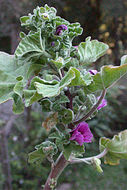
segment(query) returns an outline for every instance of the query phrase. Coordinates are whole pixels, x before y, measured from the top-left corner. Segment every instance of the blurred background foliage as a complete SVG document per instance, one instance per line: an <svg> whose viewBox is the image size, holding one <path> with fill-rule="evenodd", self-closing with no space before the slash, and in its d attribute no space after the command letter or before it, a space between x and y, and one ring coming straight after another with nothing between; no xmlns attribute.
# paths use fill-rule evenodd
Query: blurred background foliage
<svg viewBox="0 0 127 190"><path fill-rule="evenodd" d="M80 22L84 30L83 35L77 38L74 42L77 46L80 41L84 41L87 36L91 36L93 40L95 38L108 44L110 48L105 56L95 63L92 68L97 69L104 64L108 64L119 65L121 56L127 53L127 0L72 0L34 0L30 1L26 0L0 0L0 51L4 51L13 54L20 40L19 36L19 32L21 29L19 20L20 16L26 15L33 10L36 6L43 6L46 2L49 6L53 6L58 9L58 14L71 22ZM49 172L50 165L46 160L41 165L29 165L27 162L27 156L29 152L33 150L35 145L40 143L47 138L47 132L41 126L45 115L41 113L40 108L36 105L26 109L24 113L14 120L13 125L7 136L2 136L0 133L0 163L0 190L28 190L26 189L37 190L41 189L41 186L45 181ZM100 136L106 136L111 137L118 132L127 128L127 94L127 83L126 81L127 75L111 90L109 90L106 97L108 101L108 106L100 111L98 115L93 119L88 121L95 138L93 144L86 145L86 152L85 156L98 153L98 141ZM103 175L98 174L92 167L88 167L84 164L69 166L64 172L59 181L60 184L68 184L68 190L74 189L85 190L89 189L96 190L101 190L105 187L105 190L121 190L126 189L127 169L127 164L124 160L119 166L111 167L103 165L104 173ZM3 129L10 117L6 112L2 114L4 108L0 106L0 130ZM61 186L57 189L66 190L66 186ZM7 159L7 165L3 161ZM8 182L10 186L7 186Z"/></svg>

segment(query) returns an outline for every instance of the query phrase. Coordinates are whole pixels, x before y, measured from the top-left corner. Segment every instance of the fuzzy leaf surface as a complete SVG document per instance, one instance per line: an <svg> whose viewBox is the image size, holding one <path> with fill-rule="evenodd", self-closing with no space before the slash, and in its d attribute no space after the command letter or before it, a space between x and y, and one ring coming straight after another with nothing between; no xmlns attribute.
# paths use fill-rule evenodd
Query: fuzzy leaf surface
<svg viewBox="0 0 127 190"><path fill-rule="evenodd" d="M93 82L88 86L85 88L89 91L88 92L92 93L97 91L106 89L113 85L116 82L123 76L127 73L127 64L124 64L120 66L104 66L102 67L100 72L99 72L95 75L93 77Z"/></svg>
<svg viewBox="0 0 127 190"><path fill-rule="evenodd" d="M125 130L121 132L117 135L116 135L111 139L106 138L104 137L100 138L100 149L101 153L105 148L109 151L108 152L105 156L105 164L114 165L118 165L120 161L120 159L127 159L127 130Z"/></svg>
<svg viewBox="0 0 127 190"><path fill-rule="evenodd" d="M67 145L64 145L64 152L63 153L67 161L69 158L72 153L76 156L81 156L85 151L84 146L76 145L75 143L71 143Z"/></svg>
<svg viewBox="0 0 127 190"><path fill-rule="evenodd" d="M53 80L55 81L46 81L42 79L38 82L36 82L34 83L36 90L37 88L37 93L43 96L44 97L52 97L57 96L59 95L61 90L65 87L69 85L74 77L75 77L75 73L70 69L66 75L65 75L60 82Z"/></svg>
<svg viewBox="0 0 127 190"><path fill-rule="evenodd" d="M31 63L25 64L18 64L18 60L16 60L14 56L8 54L3 52L0 52L0 104L5 102L10 99L14 100L13 111L18 114L23 111L23 110L23 102L21 107L19 106L18 105L17 99L19 99L21 106L23 91L23 89L26 85L28 80L34 72L39 71L41 68L39 64L35 67L32 68L31 67L32 65ZM16 109L16 104L19 107L17 108ZM30 67L31 69L31 73L30 71ZM22 109L19 108L21 108L22 106ZM19 111L17 110L20 109Z"/></svg>
<svg viewBox="0 0 127 190"><path fill-rule="evenodd" d="M36 150L30 153L29 152L28 158L28 162L31 163L38 163L39 162L40 164L41 160L42 162L45 157L45 155L42 149L43 148L40 148Z"/></svg>
<svg viewBox="0 0 127 190"><path fill-rule="evenodd" d="M85 42L81 42L79 46L78 47L78 51L79 59L82 64L87 64L95 62L98 59L105 54L108 48L109 48L108 45L102 42L97 41L99 40L94 40L90 41L90 37L88 37Z"/></svg>
<svg viewBox="0 0 127 190"><path fill-rule="evenodd" d="M36 61L42 56L48 58L46 57L50 57L48 53L45 50L45 43L44 38L43 40L41 36L41 32L39 29L39 31L32 34L29 34L24 37L20 42L15 52L15 56L19 59L23 60L27 60L27 61L34 57L35 59L36 57Z"/></svg>

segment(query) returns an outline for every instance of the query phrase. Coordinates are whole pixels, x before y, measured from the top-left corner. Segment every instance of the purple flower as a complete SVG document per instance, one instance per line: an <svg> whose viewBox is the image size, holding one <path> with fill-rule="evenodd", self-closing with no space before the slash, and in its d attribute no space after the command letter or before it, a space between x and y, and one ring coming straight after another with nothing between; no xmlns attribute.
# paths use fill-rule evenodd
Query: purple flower
<svg viewBox="0 0 127 190"><path fill-rule="evenodd" d="M97 110L99 110L104 107L107 106L107 100L105 99L103 99L100 104L97 108ZM97 97L98 100L100 97Z"/></svg>
<svg viewBox="0 0 127 190"><path fill-rule="evenodd" d="M64 25L59 25L56 29L55 35L61 35L62 34L62 30L67 30L69 28L67 26L63 24Z"/></svg>
<svg viewBox="0 0 127 190"><path fill-rule="evenodd" d="M89 143L90 143L92 138L93 138L93 136L91 132L87 123L85 122L80 122L82 123L78 124L76 128L70 132L71 136L69 140L73 140L77 142L80 146L82 146L84 142Z"/></svg>
<svg viewBox="0 0 127 190"><path fill-rule="evenodd" d="M98 71L96 70L89 70L89 73L93 74L91 75L96 75Z"/></svg>
<svg viewBox="0 0 127 190"><path fill-rule="evenodd" d="M51 46L54 47L55 46L55 42L53 42L55 41L51 42Z"/></svg>

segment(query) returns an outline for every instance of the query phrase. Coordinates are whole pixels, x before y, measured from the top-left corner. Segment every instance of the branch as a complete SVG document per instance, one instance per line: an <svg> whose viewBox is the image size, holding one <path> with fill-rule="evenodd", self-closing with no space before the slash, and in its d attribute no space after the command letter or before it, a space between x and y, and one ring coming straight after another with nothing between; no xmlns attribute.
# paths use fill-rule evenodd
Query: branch
<svg viewBox="0 0 127 190"><path fill-rule="evenodd" d="M97 108L100 104L101 102L104 98L106 94L106 90L107 89L103 90L101 95L98 101L86 115L82 118L78 120L73 122L74 125L76 125L83 121L84 121L88 118L95 112Z"/></svg>
<svg viewBox="0 0 127 190"><path fill-rule="evenodd" d="M62 152L58 158L57 158L56 162L52 168L47 180L44 187L44 190L49 190L54 189L57 183L57 180L60 175L64 169L68 164L69 163L65 158ZM67 96L70 101L70 103L69 101L66 105L66 108L69 108L73 110L73 103L72 105L73 98L69 90L69 87L66 92L65 90L65 95ZM61 77L64 77L64 71L65 70L61 69ZM67 127L71 127L73 126L69 126Z"/></svg>
<svg viewBox="0 0 127 190"><path fill-rule="evenodd" d="M73 158L73 157L69 159L71 160L69 160L71 164L84 162L88 164L89 164L89 160L90 161L94 158L98 158L99 159L103 157L107 154L108 150L106 149L104 149L104 151L97 155L92 157L85 158L79 159L81 158Z"/></svg>
<svg viewBox="0 0 127 190"><path fill-rule="evenodd" d="M57 180L60 175L64 169L68 164L69 163L65 158L63 154L60 154L60 155L56 161L56 162L53 168L52 168L48 178L45 184L44 189L45 190L51 190L53 186L54 187L55 187L57 182Z"/></svg>

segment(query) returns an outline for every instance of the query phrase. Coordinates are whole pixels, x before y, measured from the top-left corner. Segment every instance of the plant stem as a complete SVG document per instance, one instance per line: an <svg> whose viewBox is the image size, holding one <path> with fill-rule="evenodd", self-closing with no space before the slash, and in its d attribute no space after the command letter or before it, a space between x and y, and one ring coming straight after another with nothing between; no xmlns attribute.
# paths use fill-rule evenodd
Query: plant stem
<svg viewBox="0 0 127 190"><path fill-rule="evenodd" d="M56 161L56 162L53 168L52 168L47 180L44 187L44 190L53 190L51 189L55 188L57 181L58 178L64 169L68 164L69 163L65 158L63 154L64 153L61 153L57 160ZM70 102L66 104L66 108L71 108L69 109L73 110L73 102L72 104L73 98L69 90L69 87L66 92L65 90L65 95L67 96L70 101ZM64 70L61 70L61 74L63 78L64 76ZM68 127L73 127L70 125L72 124L68 125Z"/></svg>
<svg viewBox="0 0 127 190"><path fill-rule="evenodd" d="M103 157L107 154L108 150L107 149L103 149L105 150L99 154L98 155L86 158L80 158L82 159L78 158L70 158L70 160L69 160L71 164L77 163L86 162L87 164L87 162L92 160L94 158L98 158L98 159Z"/></svg>
<svg viewBox="0 0 127 190"><path fill-rule="evenodd" d="M107 89L103 90L101 95L98 101L92 108L85 116L78 120L73 122L74 125L76 125L83 121L84 121L88 118L96 111L97 107L98 107L105 96L106 94L106 90Z"/></svg>
<svg viewBox="0 0 127 190"><path fill-rule="evenodd" d="M60 155L56 161L56 162L53 168L52 168L47 180L44 187L44 190L52 190L51 186L55 185L54 186L55 189L56 183L53 184L52 181L53 183L56 179L56 182L58 178L64 169L68 164L69 163L65 158L63 154L60 154Z"/></svg>

